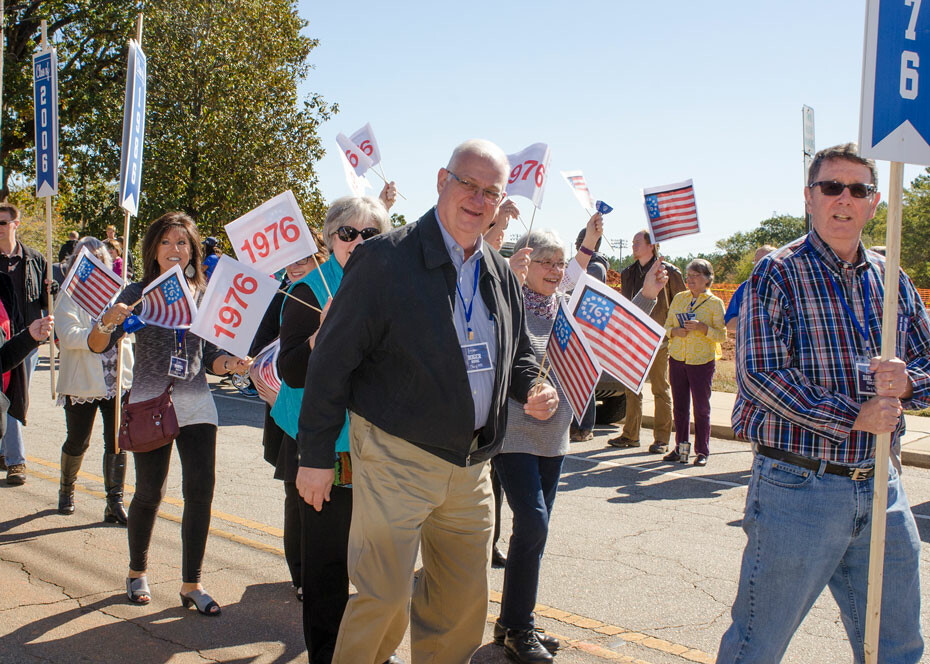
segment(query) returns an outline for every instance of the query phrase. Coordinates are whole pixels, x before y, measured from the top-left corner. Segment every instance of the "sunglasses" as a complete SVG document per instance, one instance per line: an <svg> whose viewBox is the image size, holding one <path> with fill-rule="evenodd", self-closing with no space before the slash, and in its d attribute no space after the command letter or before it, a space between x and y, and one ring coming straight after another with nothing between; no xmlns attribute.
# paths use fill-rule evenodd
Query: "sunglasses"
<svg viewBox="0 0 930 664"><path fill-rule="evenodd" d="M380 229L375 227L369 227L359 230L350 226L343 226L336 229L336 234L343 242L353 242L360 234L363 240L366 240L375 237L381 233Z"/></svg>
<svg viewBox="0 0 930 664"><path fill-rule="evenodd" d="M6 225L18 223L18 220L0 220L0 226L6 226Z"/></svg>
<svg viewBox="0 0 930 664"><path fill-rule="evenodd" d="M868 197L876 192L876 188L874 184L856 183L846 184L832 180L830 181L821 181L813 183L808 187L812 189L817 186L819 186L823 195L833 197L840 196L844 189L848 188L851 196L860 199Z"/></svg>

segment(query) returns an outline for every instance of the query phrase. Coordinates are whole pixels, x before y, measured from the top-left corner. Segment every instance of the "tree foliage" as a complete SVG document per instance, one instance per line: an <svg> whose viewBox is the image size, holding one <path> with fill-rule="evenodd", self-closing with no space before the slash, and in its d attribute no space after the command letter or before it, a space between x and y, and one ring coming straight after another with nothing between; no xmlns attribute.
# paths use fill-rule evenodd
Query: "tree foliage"
<svg viewBox="0 0 930 664"><path fill-rule="evenodd" d="M191 215L205 235L221 235L222 226L282 191L292 188L310 225L321 225L325 206L318 189L314 164L324 153L316 133L319 125L338 109L316 94L300 99L296 88L313 70L308 58L317 41L300 33L308 23L297 15L296 0L191 0L181 3L168 0L147 0L142 44L148 63L146 130L139 215L132 225L132 238L137 238L151 220L167 210L180 209ZM4 73L4 110L0 158L4 168L3 196L9 193L9 183L24 189L34 181L31 55L39 40L39 20L49 20L49 36L58 49L61 140L60 195L56 201L64 225L100 235L105 224L123 225L116 193L119 167L127 42L133 35L141 0L36 0L11 5Z"/></svg>

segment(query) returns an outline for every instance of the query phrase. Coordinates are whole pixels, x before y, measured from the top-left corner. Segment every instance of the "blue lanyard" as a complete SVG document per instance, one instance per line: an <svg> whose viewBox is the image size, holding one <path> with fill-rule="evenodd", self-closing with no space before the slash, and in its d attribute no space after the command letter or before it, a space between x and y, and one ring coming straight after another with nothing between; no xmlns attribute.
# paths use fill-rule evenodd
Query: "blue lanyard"
<svg viewBox="0 0 930 664"><path fill-rule="evenodd" d="M177 345L177 352L176 356L180 356L183 350L183 341L187 330L186 329L182 330L175 330L175 334Z"/></svg>
<svg viewBox="0 0 930 664"><path fill-rule="evenodd" d="M456 280L456 289L460 300L462 304L465 316L467 328L468 340L474 340L474 334L470 325L470 321L472 316L474 302L477 295L477 289L479 276L480 258L475 263L474 281L471 301L466 305L462 292L458 284L458 280Z"/></svg>
<svg viewBox="0 0 930 664"><path fill-rule="evenodd" d="M833 290L853 324L858 333L865 343L867 348L870 348L869 337L869 329L871 306L871 300L870 296L871 292L868 270L865 271L862 276L862 287L864 298L864 324L861 324L850 306L837 281L822 260L808 240L812 254L822 266L828 277Z"/></svg>

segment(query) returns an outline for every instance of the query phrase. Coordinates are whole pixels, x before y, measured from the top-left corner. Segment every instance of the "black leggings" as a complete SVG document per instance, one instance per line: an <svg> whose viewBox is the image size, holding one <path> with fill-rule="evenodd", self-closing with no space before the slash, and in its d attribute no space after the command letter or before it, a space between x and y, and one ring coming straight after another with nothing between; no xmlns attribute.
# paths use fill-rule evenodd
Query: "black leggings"
<svg viewBox="0 0 930 664"><path fill-rule="evenodd" d="M175 442L181 460L182 474L182 491L184 502L181 531L182 543L182 579L184 583L199 583L210 522L215 478L215 455L217 427L211 424L195 424L181 427ZM172 448L170 444L146 453L134 453L136 476L136 490L129 509L128 532L130 555L130 569L137 572L146 572L148 564L148 552L158 508L165 493Z"/></svg>
<svg viewBox="0 0 930 664"><path fill-rule="evenodd" d="M115 430L115 397L78 404L72 404L70 397L66 396L64 409L66 416L66 440L63 445L62 452L72 456L81 456L88 450L97 411L100 411L103 422L104 451L112 454L115 450L114 434Z"/></svg>

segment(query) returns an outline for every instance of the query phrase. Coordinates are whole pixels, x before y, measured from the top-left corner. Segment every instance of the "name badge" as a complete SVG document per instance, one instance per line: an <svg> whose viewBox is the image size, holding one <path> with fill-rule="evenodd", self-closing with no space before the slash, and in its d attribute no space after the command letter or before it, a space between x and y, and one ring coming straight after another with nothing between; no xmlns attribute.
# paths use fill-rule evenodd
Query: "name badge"
<svg viewBox="0 0 930 664"><path fill-rule="evenodd" d="M467 373L473 373L494 370L491 362L488 344L484 342L479 343L462 345L462 349Z"/></svg>
<svg viewBox="0 0 930 664"><path fill-rule="evenodd" d="M188 360L185 358L177 356L171 356L169 364L168 375L171 377L181 379L186 379L188 372Z"/></svg>
<svg viewBox="0 0 930 664"><path fill-rule="evenodd" d="M907 335L909 324L909 315L900 313L899 312L897 320L897 332L900 337L904 337Z"/></svg>
<svg viewBox="0 0 930 664"><path fill-rule="evenodd" d="M855 361L856 371L856 378L858 394L866 396L872 396L876 395L874 374L869 371L870 359L860 357Z"/></svg>

